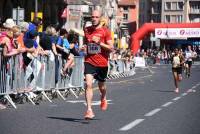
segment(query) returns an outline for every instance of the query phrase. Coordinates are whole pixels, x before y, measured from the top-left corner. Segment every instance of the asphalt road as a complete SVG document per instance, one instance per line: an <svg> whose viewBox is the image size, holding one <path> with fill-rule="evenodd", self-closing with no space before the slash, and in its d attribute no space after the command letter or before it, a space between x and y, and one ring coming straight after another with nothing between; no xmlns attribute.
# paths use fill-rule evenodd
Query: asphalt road
<svg viewBox="0 0 200 134"><path fill-rule="evenodd" d="M99 98L100 98L98 90L95 90L93 107L96 115L95 120L85 121L83 117L85 110L84 99L84 95L81 95L77 100L73 96L64 101L60 99L53 100L53 103L45 102L40 103L37 107L30 104L17 105L18 109L9 108L5 110L0 110L0 134L135 134L199 134L200 132L200 66L198 65L193 66L191 78L184 78L180 85L181 90L178 94L172 91L175 89L173 82L173 79L171 71L171 66L167 65L156 65L150 68L155 73L151 74L147 69L136 69L136 73L133 77L123 78L107 81L109 105L108 110L104 112L100 110L99 104Z"/></svg>

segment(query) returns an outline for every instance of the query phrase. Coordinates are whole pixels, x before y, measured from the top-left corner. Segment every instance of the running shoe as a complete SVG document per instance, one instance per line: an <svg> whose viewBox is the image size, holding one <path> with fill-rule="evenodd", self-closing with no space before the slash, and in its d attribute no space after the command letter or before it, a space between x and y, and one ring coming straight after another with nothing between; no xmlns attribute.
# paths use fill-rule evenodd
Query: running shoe
<svg viewBox="0 0 200 134"><path fill-rule="evenodd" d="M84 117L87 121L88 120L93 119L95 116L93 111L91 110L87 110Z"/></svg>
<svg viewBox="0 0 200 134"><path fill-rule="evenodd" d="M105 99L103 100L101 100L101 106L100 104L101 110L105 111L106 109L107 111L108 103L107 105L107 100Z"/></svg>
<svg viewBox="0 0 200 134"><path fill-rule="evenodd" d="M179 93L179 89L177 87L175 91L177 93Z"/></svg>

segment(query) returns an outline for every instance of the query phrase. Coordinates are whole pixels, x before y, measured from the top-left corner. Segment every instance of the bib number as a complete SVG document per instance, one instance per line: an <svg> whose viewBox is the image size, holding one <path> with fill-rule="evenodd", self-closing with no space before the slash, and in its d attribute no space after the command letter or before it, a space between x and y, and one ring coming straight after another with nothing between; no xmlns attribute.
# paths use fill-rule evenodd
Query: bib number
<svg viewBox="0 0 200 134"><path fill-rule="evenodd" d="M87 47L88 51L88 54L96 54L101 53L101 47L100 46L96 44L91 43L87 45L88 49Z"/></svg>

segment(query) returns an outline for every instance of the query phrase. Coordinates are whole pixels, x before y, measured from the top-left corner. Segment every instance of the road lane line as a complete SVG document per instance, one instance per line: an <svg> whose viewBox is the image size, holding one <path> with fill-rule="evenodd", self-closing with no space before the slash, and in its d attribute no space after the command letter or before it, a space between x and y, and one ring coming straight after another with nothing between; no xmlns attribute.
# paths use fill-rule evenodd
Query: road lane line
<svg viewBox="0 0 200 134"><path fill-rule="evenodd" d="M188 89L187 91L188 93L192 92L192 89Z"/></svg>
<svg viewBox="0 0 200 134"><path fill-rule="evenodd" d="M188 95L188 93L183 93L182 96L184 96Z"/></svg>
<svg viewBox="0 0 200 134"><path fill-rule="evenodd" d="M181 99L181 97L177 97L172 100L176 101L178 100Z"/></svg>
<svg viewBox="0 0 200 134"><path fill-rule="evenodd" d="M193 86L192 89L196 88L196 86Z"/></svg>
<svg viewBox="0 0 200 134"><path fill-rule="evenodd" d="M194 90L193 88L192 92L196 92L195 88Z"/></svg>
<svg viewBox="0 0 200 134"><path fill-rule="evenodd" d="M168 102L164 104L163 103L162 107L167 107L172 104L174 103L172 102Z"/></svg>
<svg viewBox="0 0 200 134"><path fill-rule="evenodd" d="M130 123L119 129L119 131L127 131L131 129L139 124L145 120L146 119L136 119L136 120Z"/></svg>
<svg viewBox="0 0 200 134"><path fill-rule="evenodd" d="M150 77L153 75L148 75L141 77L127 80L124 80L116 82L106 82L109 83L113 83L111 84L116 83L124 83L136 80L145 78Z"/></svg>
<svg viewBox="0 0 200 134"><path fill-rule="evenodd" d="M156 108L158 109L155 109L144 115L145 116L147 117L152 116L162 110L161 108Z"/></svg>

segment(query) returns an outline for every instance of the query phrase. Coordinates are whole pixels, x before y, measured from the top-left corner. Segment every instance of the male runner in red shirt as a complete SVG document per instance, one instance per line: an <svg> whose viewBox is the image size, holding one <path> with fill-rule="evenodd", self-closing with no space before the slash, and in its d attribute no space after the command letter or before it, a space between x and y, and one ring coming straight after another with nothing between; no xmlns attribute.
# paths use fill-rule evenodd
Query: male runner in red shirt
<svg viewBox="0 0 200 134"><path fill-rule="evenodd" d="M98 84L101 95L101 107L102 111L107 109L106 90L105 81L107 76L108 68L108 60L109 54L113 49L113 43L110 30L100 24L100 19L101 15L100 11L94 10L92 13L92 26L84 28L85 37L85 41L87 48L87 54L85 58L85 69L86 89L85 94L87 106L87 110L85 114L85 119L90 119L94 118L94 111L93 113L91 102L92 104L93 93L92 84L94 79L98 80Z"/></svg>

